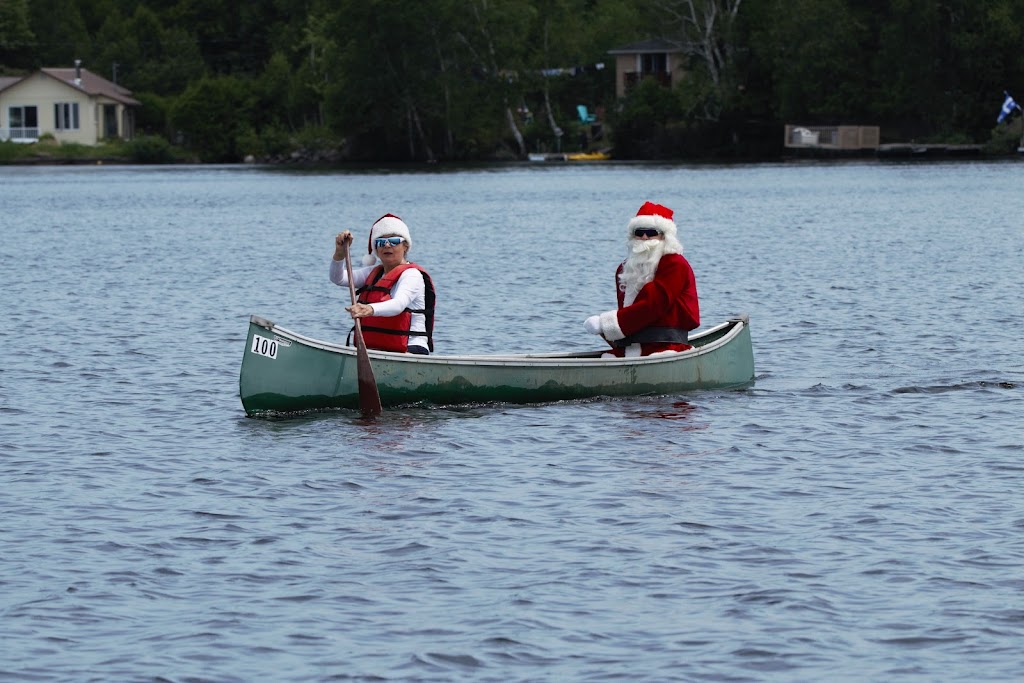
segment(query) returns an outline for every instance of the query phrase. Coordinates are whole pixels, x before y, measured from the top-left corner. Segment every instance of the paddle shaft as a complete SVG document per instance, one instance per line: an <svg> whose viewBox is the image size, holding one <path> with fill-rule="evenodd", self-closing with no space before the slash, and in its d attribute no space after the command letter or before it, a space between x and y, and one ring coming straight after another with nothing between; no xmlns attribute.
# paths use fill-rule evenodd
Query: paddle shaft
<svg viewBox="0 0 1024 683"><path fill-rule="evenodd" d="M357 358L357 376L360 407L363 417L374 417L382 413L382 409L379 393L373 371L363 337L359 318L353 318ZM345 248L345 259L348 283L352 305L356 304L356 298L351 261L350 250L346 243Z"/></svg>

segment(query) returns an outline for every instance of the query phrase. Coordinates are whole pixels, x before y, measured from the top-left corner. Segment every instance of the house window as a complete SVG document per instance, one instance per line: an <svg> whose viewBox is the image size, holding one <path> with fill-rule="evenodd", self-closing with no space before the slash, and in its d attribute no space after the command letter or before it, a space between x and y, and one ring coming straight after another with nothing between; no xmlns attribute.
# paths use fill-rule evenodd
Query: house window
<svg viewBox="0 0 1024 683"><path fill-rule="evenodd" d="M79 129L79 103L55 103L54 108L55 129L60 130L75 130Z"/></svg>
<svg viewBox="0 0 1024 683"><path fill-rule="evenodd" d="M650 54L641 54L641 74L659 74L667 72L667 54L663 53L654 53Z"/></svg>
<svg viewBox="0 0 1024 683"><path fill-rule="evenodd" d="M8 108L8 118L10 126L10 137L24 139L37 139L39 136L37 106L12 106Z"/></svg>

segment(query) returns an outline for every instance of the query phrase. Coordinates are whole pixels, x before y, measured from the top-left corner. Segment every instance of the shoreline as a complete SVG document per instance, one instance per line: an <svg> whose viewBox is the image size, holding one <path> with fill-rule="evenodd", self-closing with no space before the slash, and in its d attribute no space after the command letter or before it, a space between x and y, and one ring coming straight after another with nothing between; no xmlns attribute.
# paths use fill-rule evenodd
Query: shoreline
<svg viewBox="0 0 1024 683"><path fill-rule="evenodd" d="M901 143L881 145L878 150L859 150L855 153L840 153L835 150L811 148L788 148L780 155L755 158L624 159L611 157L571 159L564 155L532 155L523 159L496 158L492 159L448 161L330 160L314 157L294 158L248 159L232 162L203 162L195 158L163 162L140 161L126 157L107 156L93 157L27 157L0 161L0 167L31 166L238 166L306 169L315 168L356 168L361 166L430 167L451 167L471 165L525 165L548 167L553 165L652 164L686 164L709 165L749 164L822 161L834 162L895 161L992 161L1024 158L1024 148L1004 154L986 153L982 145L956 145Z"/></svg>

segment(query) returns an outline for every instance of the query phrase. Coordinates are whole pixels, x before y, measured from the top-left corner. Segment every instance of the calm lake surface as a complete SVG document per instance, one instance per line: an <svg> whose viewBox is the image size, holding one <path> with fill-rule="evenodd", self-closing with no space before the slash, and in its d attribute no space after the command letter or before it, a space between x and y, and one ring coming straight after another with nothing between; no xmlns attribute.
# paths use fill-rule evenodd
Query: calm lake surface
<svg viewBox="0 0 1024 683"><path fill-rule="evenodd" d="M870 162L729 166L539 164L421 171L290 172L260 168L0 167L0 344L0 681L1014 681L1024 676L1024 165L1016 162L907 164ZM347 291L328 282L334 234L348 227L363 245L370 223L386 211L400 214L411 226L414 258L432 273L439 293L436 345L442 354L595 348L581 322L614 305L613 276L628 219L648 199L672 206L697 279L705 328L739 312L750 314L758 381L750 390L523 406L486 405L390 410L372 424L349 410L276 420L246 418L238 398L238 375L250 313L318 339L344 339Z"/></svg>

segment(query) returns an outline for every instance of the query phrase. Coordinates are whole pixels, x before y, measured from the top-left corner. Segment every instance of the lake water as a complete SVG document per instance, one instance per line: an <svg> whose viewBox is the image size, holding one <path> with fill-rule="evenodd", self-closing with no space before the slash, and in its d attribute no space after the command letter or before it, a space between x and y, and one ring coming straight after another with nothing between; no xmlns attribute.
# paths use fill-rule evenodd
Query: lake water
<svg viewBox="0 0 1024 683"><path fill-rule="evenodd" d="M0 681L1012 681L1024 676L1024 304L1024 166L1017 162L904 164L869 162L728 166L594 164L302 173L259 168L0 167L0 344ZM327 280L334 233L349 227L362 245L371 221L390 210L410 223L414 257L432 273L439 295L436 343L441 354L595 348L581 321L614 305L613 269L623 254L624 224L648 198L674 207L687 255L696 271L705 328L739 312L750 314L758 379L750 390L522 406L484 405L390 410L370 424L349 410L276 420L245 418L236 392L248 318L253 313L311 337L342 340L347 292Z"/></svg>

